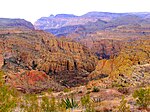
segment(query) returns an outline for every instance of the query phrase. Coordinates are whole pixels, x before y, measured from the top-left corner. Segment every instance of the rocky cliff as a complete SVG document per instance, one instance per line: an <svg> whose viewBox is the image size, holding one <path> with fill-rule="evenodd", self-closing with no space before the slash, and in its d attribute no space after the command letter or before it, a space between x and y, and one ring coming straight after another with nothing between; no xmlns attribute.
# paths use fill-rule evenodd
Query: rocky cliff
<svg viewBox="0 0 150 112"><path fill-rule="evenodd" d="M25 72L26 71L35 70L44 71L48 76L49 74L52 78L61 84L65 82L63 80L69 80L67 81L67 85L68 87L70 78L75 81L70 85L74 86L80 82L75 83L77 80L81 80L82 78L82 74L84 77L84 74L88 74L94 70L97 62L97 58L89 51L87 47L84 46L79 43L66 39L59 39L55 38L52 34L47 33L43 31L25 30L19 30L19 32L17 31L10 32L6 34L1 34L0 36L1 48L1 65L2 69L7 71L11 74L21 74ZM66 78L59 80L61 76L65 76L68 78L64 79Z"/></svg>

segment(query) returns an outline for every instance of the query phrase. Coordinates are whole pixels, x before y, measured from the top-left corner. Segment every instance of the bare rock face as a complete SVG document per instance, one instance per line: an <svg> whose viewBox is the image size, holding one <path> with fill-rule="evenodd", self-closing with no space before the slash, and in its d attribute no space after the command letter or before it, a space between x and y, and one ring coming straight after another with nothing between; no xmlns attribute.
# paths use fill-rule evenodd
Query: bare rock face
<svg viewBox="0 0 150 112"><path fill-rule="evenodd" d="M84 46L79 43L65 39L58 39L56 38L52 35L48 33L41 31L27 31L22 30L22 31L15 33L17 32L10 32L9 34L1 35L0 42L2 42L3 54L5 62L3 69L6 70L12 71L15 73L23 73L23 71L30 70L36 70L43 71L48 75L50 75L50 77L54 77L58 82L61 81L57 79L64 79L60 82L62 82L67 79L61 77L65 74L69 81L70 80L69 78L73 79L73 77L77 77L73 80L75 81L75 84L78 79L79 81L77 83L81 83L79 78L82 79L82 75L84 74L88 74L94 70L97 62L97 58L89 51L87 47Z"/></svg>
<svg viewBox="0 0 150 112"><path fill-rule="evenodd" d="M18 88L16 89L25 93L37 93L47 89L50 88L56 91L59 91L64 88L62 87L51 79L49 77L46 73L42 71L32 70L30 71L25 72L22 74L17 74L9 76L7 80L8 80L8 81L11 85L12 86L16 88Z"/></svg>
<svg viewBox="0 0 150 112"><path fill-rule="evenodd" d="M94 39L96 40L89 39L83 40L85 39L81 40L81 43L85 45L91 49L91 51L97 55L100 59L107 59L112 58L118 55L122 47L122 43L124 43L120 40L112 39L107 38L109 39L100 39L98 40ZM96 36L95 37L96 39Z"/></svg>

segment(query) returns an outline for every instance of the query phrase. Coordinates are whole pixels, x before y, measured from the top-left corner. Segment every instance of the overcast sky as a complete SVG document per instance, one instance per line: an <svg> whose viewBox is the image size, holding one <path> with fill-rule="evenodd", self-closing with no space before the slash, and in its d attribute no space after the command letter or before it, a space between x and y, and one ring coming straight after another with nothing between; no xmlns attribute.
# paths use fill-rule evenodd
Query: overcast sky
<svg viewBox="0 0 150 112"><path fill-rule="evenodd" d="M33 23L39 18L44 16L48 16L52 14L58 14L63 13L81 15L91 11L113 12L150 12L150 0L0 0L0 17L11 18L22 18L32 22Z"/></svg>

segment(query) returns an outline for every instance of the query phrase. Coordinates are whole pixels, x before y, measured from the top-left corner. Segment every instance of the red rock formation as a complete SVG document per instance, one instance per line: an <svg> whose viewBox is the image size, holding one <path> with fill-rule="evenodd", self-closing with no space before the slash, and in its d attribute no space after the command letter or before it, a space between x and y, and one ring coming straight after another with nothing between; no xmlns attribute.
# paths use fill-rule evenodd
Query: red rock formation
<svg viewBox="0 0 150 112"><path fill-rule="evenodd" d="M11 84L11 86L18 88L16 89L18 90L26 93L30 93L34 92L35 93L40 92L49 88L50 88L57 91L61 90L64 87L62 87L58 84L50 79L48 75L43 72L43 71L32 70L30 71L25 72L22 74L18 74L9 76L7 80L7 82Z"/></svg>

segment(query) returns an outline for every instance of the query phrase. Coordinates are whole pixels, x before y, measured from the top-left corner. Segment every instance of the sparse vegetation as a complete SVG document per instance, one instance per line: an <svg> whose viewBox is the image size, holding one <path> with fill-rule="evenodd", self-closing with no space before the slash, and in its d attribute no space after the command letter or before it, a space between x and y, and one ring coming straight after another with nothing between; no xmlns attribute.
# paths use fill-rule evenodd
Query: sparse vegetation
<svg viewBox="0 0 150 112"><path fill-rule="evenodd" d="M21 106L24 111L27 112L40 112L41 110L40 106L38 102L38 98L36 94L27 94L23 96L22 106Z"/></svg>
<svg viewBox="0 0 150 112"><path fill-rule="evenodd" d="M140 88L142 89L136 90L133 94L133 96L136 100L136 104L141 108L147 108L150 104L150 88Z"/></svg>
<svg viewBox="0 0 150 112"><path fill-rule="evenodd" d="M87 106L90 102L90 96L89 95L85 95L87 96L83 96L81 99L81 102L82 106Z"/></svg>
<svg viewBox="0 0 150 112"><path fill-rule="evenodd" d="M91 104L93 103L88 103L90 104L86 106L86 108L85 112L96 112L93 105Z"/></svg>
<svg viewBox="0 0 150 112"><path fill-rule="evenodd" d="M65 93L70 92L70 89L66 88L63 90Z"/></svg>
<svg viewBox="0 0 150 112"><path fill-rule="evenodd" d="M57 109L56 99L54 97L52 98L48 98L47 96L43 96L45 97L42 97L41 107L43 112L55 112Z"/></svg>
<svg viewBox="0 0 150 112"><path fill-rule="evenodd" d="M99 92L100 91L99 88L94 86L93 90L91 91L94 92Z"/></svg>
<svg viewBox="0 0 150 112"><path fill-rule="evenodd" d="M62 103L65 105L66 109L70 109L71 108L72 109L78 107L78 103L72 98L70 99L67 97L66 99L62 99Z"/></svg>
<svg viewBox="0 0 150 112"><path fill-rule="evenodd" d="M81 98L81 103L84 108L85 108L85 112L95 112L94 108L93 103L91 100L89 95L87 95L82 97Z"/></svg>
<svg viewBox="0 0 150 112"><path fill-rule="evenodd" d="M125 97L122 97L122 100L120 102L120 106L118 108L118 112L131 112L130 109L129 105L128 107L127 104L127 100L125 100Z"/></svg>
<svg viewBox="0 0 150 112"><path fill-rule="evenodd" d="M11 88L8 86L4 84L3 75L4 77L4 72L2 71L0 71L0 112L8 112L12 110L16 107L17 103L17 100L16 95L17 97L16 91L12 88Z"/></svg>

